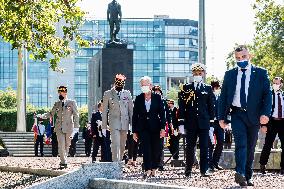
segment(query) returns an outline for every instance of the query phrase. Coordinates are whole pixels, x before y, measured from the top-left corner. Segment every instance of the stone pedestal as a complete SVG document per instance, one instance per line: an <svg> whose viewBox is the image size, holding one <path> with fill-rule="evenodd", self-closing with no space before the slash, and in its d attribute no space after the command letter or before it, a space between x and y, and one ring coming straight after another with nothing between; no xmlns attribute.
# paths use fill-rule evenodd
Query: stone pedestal
<svg viewBox="0 0 284 189"><path fill-rule="evenodd" d="M113 85L115 76L117 74L121 74L125 75L127 79L125 89L126 89L133 93L133 49L128 49L123 46L117 46L115 47L109 46L106 48L101 49L89 62L88 83L88 102L89 114L94 110L94 106L97 102L101 100L105 91L110 89Z"/></svg>

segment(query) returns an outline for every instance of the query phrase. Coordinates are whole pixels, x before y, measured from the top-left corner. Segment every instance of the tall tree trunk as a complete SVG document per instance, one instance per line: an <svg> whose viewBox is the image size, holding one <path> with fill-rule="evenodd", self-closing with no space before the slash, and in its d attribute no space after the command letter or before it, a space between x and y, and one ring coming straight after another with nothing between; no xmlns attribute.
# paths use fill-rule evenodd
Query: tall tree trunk
<svg viewBox="0 0 284 189"><path fill-rule="evenodd" d="M16 132L26 132L26 62L23 61L23 49L24 48L20 47L18 49L18 75L17 94L17 127Z"/></svg>

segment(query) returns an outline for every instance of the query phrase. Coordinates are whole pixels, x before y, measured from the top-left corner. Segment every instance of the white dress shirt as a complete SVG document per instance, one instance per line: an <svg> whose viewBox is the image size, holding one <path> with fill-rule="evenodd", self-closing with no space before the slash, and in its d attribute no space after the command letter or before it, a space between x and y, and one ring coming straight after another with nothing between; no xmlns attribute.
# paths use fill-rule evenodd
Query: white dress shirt
<svg viewBox="0 0 284 189"><path fill-rule="evenodd" d="M237 107L241 107L240 96L241 84L241 80L243 72L240 67L239 69L238 67L238 71L237 80L236 88L233 100L232 105ZM251 69L252 67L250 63L249 63L247 67L244 69L246 69L245 73L246 77L245 84L246 102L247 102L248 92L250 80L251 73Z"/></svg>
<svg viewBox="0 0 284 189"><path fill-rule="evenodd" d="M38 135L43 135L45 132L45 126L39 123L37 127L38 131L37 132Z"/></svg>
<svg viewBox="0 0 284 189"><path fill-rule="evenodd" d="M275 104L272 117L275 118L279 118L278 115L278 93L280 93L281 102L282 108L282 118L284 118L284 111L283 111L284 109L283 102L284 104L283 100L283 96L281 91L277 92L276 93L275 91L274 96L275 101L274 106Z"/></svg>

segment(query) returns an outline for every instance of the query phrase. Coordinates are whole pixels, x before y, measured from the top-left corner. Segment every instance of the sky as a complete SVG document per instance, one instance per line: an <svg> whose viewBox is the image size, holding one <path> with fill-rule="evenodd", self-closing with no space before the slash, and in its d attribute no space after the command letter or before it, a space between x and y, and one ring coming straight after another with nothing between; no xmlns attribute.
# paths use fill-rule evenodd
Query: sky
<svg viewBox="0 0 284 189"><path fill-rule="evenodd" d="M228 53L232 51L235 43L242 44L250 44L252 41L255 33L254 18L255 13L252 8L253 0L205 0L205 14L206 20L205 20L207 51L207 71L208 75L213 75L221 79L223 77L226 67L225 61ZM123 16L123 18L152 18L156 15L168 15L172 18L180 18L185 19L198 20L199 0L116 0L121 4ZM79 4L83 10L89 12L90 15L96 19L102 19L106 18L106 14L107 4L112 0L82 0Z"/></svg>

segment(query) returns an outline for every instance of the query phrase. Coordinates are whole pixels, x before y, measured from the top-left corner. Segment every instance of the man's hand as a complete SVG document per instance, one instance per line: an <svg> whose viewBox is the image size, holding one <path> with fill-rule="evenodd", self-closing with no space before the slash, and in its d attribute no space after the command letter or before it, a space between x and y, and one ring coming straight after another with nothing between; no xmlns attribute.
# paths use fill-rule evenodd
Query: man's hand
<svg viewBox="0 0 284 189"><path fill-rule="evenodd" d="M263 125L267 124L269 120L269 117L268 117L264 115L263 114L260 118L260 124Z"/></svg>
<svg viewBox="0 0 284 189"><path fill-rule="evenodd" d="M166 137L165 136L165 130L163 128L160 132L160 138Z"/></svg>
<svg viewBox="0 0 284 189"><path fill-rule="evenodd" d="M228 127L228 123L227 125L224 120L221 120L220 119L219 124L222 129L226 129Z"/></svg>
<svg viewBox="0 0 284 189"><path fill-rule="evenodd" d="M267 132L267 127L265 126L261 126L261 128L260 129L263 134L266 134Z"/></svg>
<svg viewBox="0 0 284 189"><path fill-rule="evenodd" d="M133 133L133 140L137 142L138 142L138 134L137 133Z"/></svg>

